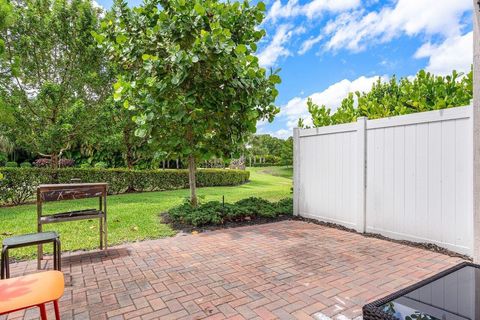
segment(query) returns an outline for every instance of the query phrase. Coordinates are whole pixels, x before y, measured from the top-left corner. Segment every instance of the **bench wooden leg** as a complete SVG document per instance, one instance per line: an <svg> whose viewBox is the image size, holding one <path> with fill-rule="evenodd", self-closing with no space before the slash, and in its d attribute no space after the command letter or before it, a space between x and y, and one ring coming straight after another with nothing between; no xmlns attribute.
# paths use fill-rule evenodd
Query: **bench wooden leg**
<svg viewBox="0 0 480 320"><path fill-rule="evenodd" d="M100 244L100 250L104 249L103 248L103 239L104 235L103 224L103 217L100 217L99 222L99 228Z"/></svg>
<svg viewBox="0 0 480 320"><path fill-rule="evenodd" d="M41 320L47 320L47 315L46 311L45 304L42 304L38 305L38 306L40 310L40 316Z"/></svg>
<svg viewBox="0 0 480 320"><path fill-rule="evenodd" d="M6 263L5 250L6 252L7 248L8 247L2 246L1 259L0 265L1 271L1 279L5 279L5 278L6 266L5 268Z"/></svg>
<svg viewBox="0 0 480 320"><path fill-rule="evenodd" d="M57 265L58 271L61 271L61 243L60 238L57 238L56 241L57 253L56 251L57 257L56 256L57 261Z"/></svg>
<svg viewBox="0 0 480 320"><path fill-rule="evenodd" d="M58 303L58 300L55 300L53 301L54 307L56 320L60 320L60 315Z"/></svg>
<svg viewBox="0 0 480 320"><path fill-rule="evenodd" d="M54 270L58 270L57 267L57 242L55 239L53 242L53 260Z"/></svg>
<svg viewBox="0 0 480 320"><path fill-rule="evenodd" d="M107 224L106 215L104 218L104 249L106 254L107 250L107 246L109 245L107 245L108 241L107 237L108 233L107 228Z"/></svg>
<svg viewBox="0 0 480 320"><path fill-rule="evenodd" d="M38 244L37 247L37 268L38 270L41 269L41 261L43 258L43 246L42 244ZM38 223L37 226L37 232L40 233L42 232L42 227L41 223Z"/></svg>
<svg viewBox="0 0 480 320"><path fill-rule="evenodd" d="M9 279L10 277L9 261L8 246L5 251L4 257L5 275L6 279Z"/></svg>

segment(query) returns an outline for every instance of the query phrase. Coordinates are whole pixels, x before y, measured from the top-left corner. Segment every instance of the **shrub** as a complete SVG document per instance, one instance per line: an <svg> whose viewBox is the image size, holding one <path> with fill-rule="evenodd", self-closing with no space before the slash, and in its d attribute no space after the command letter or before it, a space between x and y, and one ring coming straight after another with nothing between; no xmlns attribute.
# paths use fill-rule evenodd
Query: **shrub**
<svg viewBox="0 0 480 320"><path fill-rule="evenodd" d="M104 169L108 167L108 164L105 162L97 162L96 164L95 162L94 168L102 168Z"/></svg>
<svg viewBox="0 0 480 320"><path fill-rule="evenodd" d="M189 225L197 227L207 225L216 225L234 221L241 221L253 219L260 217L267 218L275 218L282 215L293 215L293 200L290 198L283 199L277 202L270 202L264 199L252 197L251 198L243 199L233 204L223 204L217 201L211 201L194 208L187 202L170 210L168 214L172 222Z"/></svg>
<svg viewBox="0 0 480 320"><path fill-rule="evenodd" d="M73 167L75 165L75 161L72 159L60 159L58 165L59 163L59 167L62 168Z"/></svg>
<svg viewBox="0 0 480 320"><path fill-rule="evenodd" d="M33 163L33 167L34 166L38 168L43 168L50 167L51 163L51 160L46 158L38 158L40 159L36 159Z"/></svg>
<svg viewBox="0 0 480 320"><path fill-rule="evenodd" d="M105 182L109 184L109 194L118 194L134 190L139 192L150 191L157 191L179 189L188 187L188 170L142 170L86 168L62 168L58 169L44 168L1 168L0 173L4 174L4 178L0 183L0 202L7 203L20 204L33 197L36 187L43 183L70 183L73 178L86 183L99 182ZM199 169L197 173L197 186L223 186L236 185L247 182L249 177L249 171L213 169Z"/></svg>
<svg viewBox="0 0 480 320"><path fill-rule="evenodd" d="M80 168L85 168L83 169L92 168L92 166L88 163L81 163L80 166Z"/></svg>
<svg viewBox="0 0 480 320"><path fill-rule="evenodd" d="M51 159L45 158L40 158L36 160L33 163L34 166L40 168L46 168L51 166ZM73 167L75 163L75 161L71 159L61 159L58 161L58 165L60 168Z"/></svg>
<svg viewBox="0 0 480 320"><path fill-rule="evenodd" d="M245 215L249 215L253 216L258 215L264 217L275 217L276 215L275 205L267 200L260 198L251 197L249 198L240 200L236 204L243 209Z"/></svg>
<svg viewBox="0 0 480 320"><path fill-rule="evenodd" d="M293 199L291 198L286 198L281 200L276 203L276 210L277 214L293 214Z"/></svg>
<svg viewBox="0 0 480 320"><path fill-rule="evenodd" d="M21 168L31 168L32 166L32 164L28 162L22 162L20 165Z"/></svg>
<svg viewBox="0 0 480 320"><path fill-rule="evenodd" d="M6 162L5 167L11 168L15 168L18 167L18 163L14 161L8 161L10 162Z"/></svg>
<svg viewBox="0 0 480 320"><path fill-rule="evenodd" d="M0 152L0 167L6 166L5 165L8 159L6 154L2 152Z"/></svg>
<svg viewBox="0 0 480 320"><path fill-rule="evenodd" d="M0 174L2 174L3 178L0 182L0 202L9 203L17 205L25 202L33 196L36 186L40 184L50 181L51 177L51 171L31 168L5 168L0 170ZM35 174L31 173L35 172Z"/></svg>

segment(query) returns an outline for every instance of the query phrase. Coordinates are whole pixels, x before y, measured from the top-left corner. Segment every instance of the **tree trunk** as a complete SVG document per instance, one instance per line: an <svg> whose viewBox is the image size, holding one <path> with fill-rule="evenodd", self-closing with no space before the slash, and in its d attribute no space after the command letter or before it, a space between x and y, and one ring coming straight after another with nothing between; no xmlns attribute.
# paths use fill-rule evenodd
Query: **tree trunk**
<svg viewBox="0 0 480 320"><path fill-rule="evenodd" d="M134 162L133 157L130 152L131 151L127 151L126 160L127 164L127 168L130 170L132 170L134 166L133 163Z"/></svg>
<svg viewBox="0 0 480 320"><path fill-rule="evenodd" d="M50 160L51 158L51 165L52 169L57 169L58 167L58 165L59 159L57 154L52 154Z"/></svg>
<svg viewBox="0 0 480 320"><path fill-rule="evenodd" d="M126 145L126 151L125 160L128 170L132 170L134 168L134 164L135 158L134 160L133 146L130 144L128 139L125 139ZM126 191L127 193L136 191L133 184L129 184Z"/></svg>
<svg viewBox="0 0 480 320"><path fill-rule="evenodd" d="M134 147L131 142L131 138L132 132L127 126L123 130L123 139L125 148L125 152L124 157L125 164L129 170L133 169L135 159L134 158Z"/></svg>
<svg viewBox="0 0 480 320"><path fill-rule="evenodd" d="M191 154L188 159L189 180L189 184L190 190L191 195L190 202L193 207L197 207L198 204L196 192L196 166L195 159Z"/></svg>

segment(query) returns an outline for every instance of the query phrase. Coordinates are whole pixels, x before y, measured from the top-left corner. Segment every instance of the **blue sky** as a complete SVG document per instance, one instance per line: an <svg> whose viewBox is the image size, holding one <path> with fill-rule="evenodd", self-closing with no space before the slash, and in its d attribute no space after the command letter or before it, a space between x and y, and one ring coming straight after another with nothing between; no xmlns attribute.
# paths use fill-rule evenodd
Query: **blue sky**
<svg viewBox="0 0 480 320"><path fill-rule="evenodd" d="M280 75L282 79L276 103L282 110L273 123L259 122L257 129L259 133L268 133L283 138L289 137L300 116L308 120L305 101L310 96L317 104L324 104L335 109L350 91L367 91L378 77L385 80L394 75L398 77L411 76L421 69L444 75L455 69L459 71L469 71L472 60L472 0L303 0L270 0L265 2L267 6L267 16L262 26L268 33L259 45L258 56L262 65L268 68L281 68ZM99 4L108 9L111 5L111 0L99 0ZM141 0L129 0L131 6L140 4Z"/></svg>

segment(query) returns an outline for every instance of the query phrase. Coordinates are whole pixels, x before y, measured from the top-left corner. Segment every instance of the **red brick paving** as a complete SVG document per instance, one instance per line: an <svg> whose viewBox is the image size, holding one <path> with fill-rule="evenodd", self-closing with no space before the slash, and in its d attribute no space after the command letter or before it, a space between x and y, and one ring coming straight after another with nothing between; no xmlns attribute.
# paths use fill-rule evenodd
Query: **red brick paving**
<svg viewBox="0 0 480 320"><path fill-rule="evenodd" d="M121 245L110 249L107 256L98 251L64 254L62 267L66 278L66 290L60 304L63 319L311 319L319 313L333 318L341 316L352 319L361 315L361 307L367 302L399 289L460 262L460 259L373 238L298 221L286 221L276 223L223 230L195 235L190 235ZM36 261L12 264L12 276L33 272ZM12 314L7 319L38 319L38 311L34 308L24 312ZM54 318L53 312L49 308L49 317Z"/></svg>

